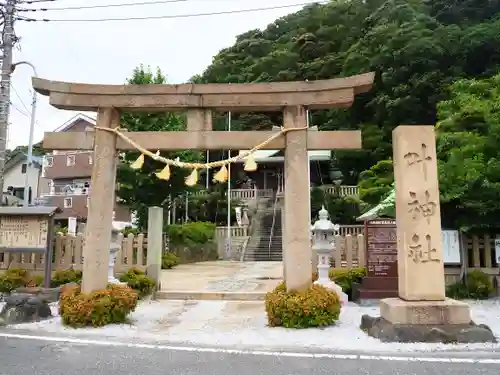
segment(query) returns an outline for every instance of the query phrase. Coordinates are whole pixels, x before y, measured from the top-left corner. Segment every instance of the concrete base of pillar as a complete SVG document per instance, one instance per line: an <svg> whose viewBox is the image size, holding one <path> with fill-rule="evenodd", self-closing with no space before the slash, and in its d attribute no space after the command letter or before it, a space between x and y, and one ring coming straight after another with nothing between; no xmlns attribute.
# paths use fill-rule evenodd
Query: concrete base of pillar
<svg viewBox="0 0 500 375"><path fill-rule="evenodd" d="M393 324L424 325L442 325L465 324L469 324L471 321L470 307L467 303L447 298L442 301L406 301L399 298L387 298L380 301L380 309L381 317Z"/></svg>
<svg viewBox="0 0 500 375"><path fill-rule="evenodd" d="M380 301L381 317L372 317L363 315L360 328L370 336L377 338L384 342L414 342L467 343L496 342L496 339L490 328L485 325L476 325L471 319L470 308L467 303L450 299L446 299L442 301L405 301L399 298L388 298Z"/></svg>

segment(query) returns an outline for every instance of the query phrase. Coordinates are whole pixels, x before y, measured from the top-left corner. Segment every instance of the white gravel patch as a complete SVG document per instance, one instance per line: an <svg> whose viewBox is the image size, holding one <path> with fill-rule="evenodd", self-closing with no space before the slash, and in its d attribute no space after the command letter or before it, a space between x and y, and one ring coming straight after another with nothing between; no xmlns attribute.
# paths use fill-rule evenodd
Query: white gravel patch
<svg viewBox="0 0 500 375"><path fill-rule="evenodd" d="M393 343L383 343L366 335L359 327L362 314L368 314L374 316L379 315L379 307L363 307L350 303L343 307L340 320L335 326L321 329L308 329L300 330L268 327L263 304L253 302L253 308L228 312L229 301L142 301L131 317L131 324L111 325L100 328L88 328L74 329L63 326L58 315L57 303L52 305L54 318L40 322L16 325L8 328L61 334L72 337L85 336L113 338L136 342L153 340L159 343L180 343L200 346L205 345L231 347L237 346L282 349L314 349L349 350L375 352L419 352L456 350L459 351L500 349L500 344L458 344L454 345L414 343L409 344ZM478 324L487 324L500 339L500 301L470 301L473 320Z"/></svg>

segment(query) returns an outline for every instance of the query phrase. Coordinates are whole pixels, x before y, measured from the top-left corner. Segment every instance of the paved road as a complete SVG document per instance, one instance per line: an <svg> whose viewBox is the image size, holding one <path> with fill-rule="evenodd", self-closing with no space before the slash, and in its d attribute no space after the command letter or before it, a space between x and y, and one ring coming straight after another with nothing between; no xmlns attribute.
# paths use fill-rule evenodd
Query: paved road
<svg viewBox="0 0 500 375"><path fill-rule="evenodd" d="M484 375L498 375L500 366L498 359L496 363L452 363L441 360L434 362L424 360L420 361L402 360L395 357L368 359L318 358L276 355L232 354L221 352L204 352L175 350L163 348L122 347L76 343L68 343L7 337L0 337L0 375L24 375L28 374L47 375L166 375L224 375L228 374L249 375L314 375L319 374L338 375L357 375L361 374L378 375L468 375L474 373Z"/></svg>

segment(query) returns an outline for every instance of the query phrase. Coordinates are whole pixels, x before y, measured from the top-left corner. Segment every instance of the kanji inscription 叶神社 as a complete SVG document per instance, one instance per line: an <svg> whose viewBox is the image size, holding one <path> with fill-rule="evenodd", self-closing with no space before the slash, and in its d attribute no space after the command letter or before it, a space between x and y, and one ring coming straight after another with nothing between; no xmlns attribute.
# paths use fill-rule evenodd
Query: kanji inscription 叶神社
<svg viewBox="0 0 500 375"><path fill-rule="evenodd" d="M263 142L274 135L277 131L212 131L212 111L250 112L255 111L284 111L284 128L305 128L291 132L268 142L263 149L285 149L284 232L284 272L288 289L301 290L311 285L311 250L309 236L310 225L309 208L309 187L308 150L361 149L361 131L307 131L306 110L348 107L353 103L356 94L367 92L373 84L374 73L336 79L304 82L284 82L240 84L123 85L99 85L59 82L33 78L33 87L38 93L50 96L50 104L59 109L98 112L96 131L78 132L45 133L43 148L51 150L94 150L92 185L85 240L82 291L87 292L105 288L107 281L107 265L108 261L115 187L117 151L136 150L132 145L103 128L118 128L120 111L187 111L187 132L126 132L127 137L148 150L218 150L222 149L245 150Z"/></svg>

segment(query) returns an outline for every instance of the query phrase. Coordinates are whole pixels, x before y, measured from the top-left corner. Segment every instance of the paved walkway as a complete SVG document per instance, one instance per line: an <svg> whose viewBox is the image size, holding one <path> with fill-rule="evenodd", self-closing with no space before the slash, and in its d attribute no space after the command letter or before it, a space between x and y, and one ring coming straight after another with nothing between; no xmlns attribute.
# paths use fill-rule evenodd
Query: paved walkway
<svg viewBox="0 0 500 375"><path fill-rule="evenodd" d="M238 292L242 293L251 292L266 292L272 290L282 279L282 262L246 262L224 261L213 261L180 265L170 270L163 270L161 283L162 291L168 292L173 291L188 291L211 292L217 293L226 292Z"/></svg>

